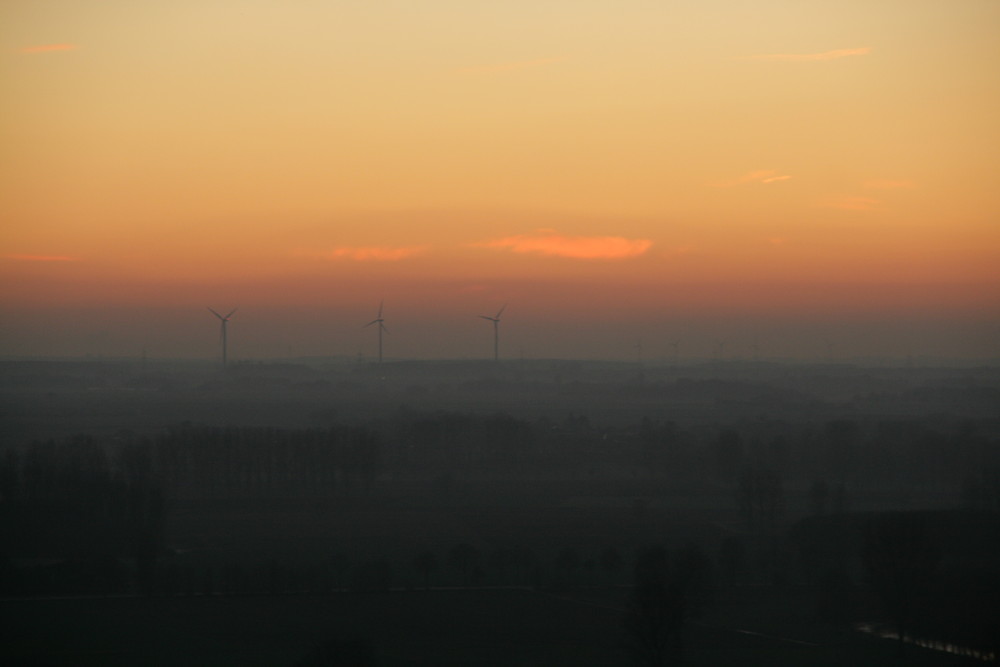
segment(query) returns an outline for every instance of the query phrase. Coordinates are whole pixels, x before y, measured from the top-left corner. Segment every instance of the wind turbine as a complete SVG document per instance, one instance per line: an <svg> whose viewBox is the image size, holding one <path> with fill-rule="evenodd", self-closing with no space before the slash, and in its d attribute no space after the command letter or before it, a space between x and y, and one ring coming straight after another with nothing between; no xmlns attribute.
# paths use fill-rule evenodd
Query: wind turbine
<svg viewBox="0 0 1000 667"><path fill-rule="evenodd" d="M227 367L227 324L231 316L237 311L236 307L225 316L221 315L213 309L209 307L208 309L221 321L221 329L220 334L222 346L222 358L223 368Z"/></svg>
<svg viewBox="0 0 1000 667"><path fill-rule="evenodd" d="M494 317L480 315L479 317L493 322L494 332L494 360L499 361L498 348L498 328L501 315L505 309L507 304L504 304Z"/></svg>
<svg viewBox="0 0 1000 667"><path fill-rule="evenodd" d="M378 363L381 364L383 357L383 332L388 330L384 325L384 321L382 315L384 301L380 301L377 318L365 325L367 327L377 323L378 337Z"/></svg>

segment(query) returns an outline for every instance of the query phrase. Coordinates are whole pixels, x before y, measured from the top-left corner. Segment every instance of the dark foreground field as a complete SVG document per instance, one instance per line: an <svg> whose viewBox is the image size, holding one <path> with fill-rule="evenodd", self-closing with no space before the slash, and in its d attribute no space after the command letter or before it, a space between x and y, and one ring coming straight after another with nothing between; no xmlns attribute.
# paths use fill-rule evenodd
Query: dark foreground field
<svg viewBox="0 0 1000 667"><path fill-rule="evenodd" d="M712 366L656 369L554 364L479 367L443 364L350 369L252 365L225 373L85 364L36 363L0 365L0 665L655 665L971 665L979 661L875 637L857 628L903 628L907 635L949 641L992 656L1000 654L1000 426L992 399L1000 396L996 371ZM639 655L665 637L671 646L664 656Z"/></svg>
<svg viewBox="0 0 1000 667"><path fill-rule="evenodd" d="M0 602L6 638L0 660L7 665L196 666L292 666L305 659L324 642L359 642L370 648L376 665L635 665L622 631L623 607L613 602L620 590L560 595L526 590L436 590L336 594L328 596L137 598L10 600ZM683 664L724 667L753 665L878 666L897 663L895 642L873 639L855 632L813 634L806 639L771 634L763 626L781 621L784 635L803 632L799 624L775 617L774 597L770 592L765 596L749 594L720 608L728 623L744 616L748 627L720 627L716 615L690 623L685 633ZM971 665L973 661L909 646L905 665ZM796 595L789 595L780 613L791 618L796 612Z"/></svg>

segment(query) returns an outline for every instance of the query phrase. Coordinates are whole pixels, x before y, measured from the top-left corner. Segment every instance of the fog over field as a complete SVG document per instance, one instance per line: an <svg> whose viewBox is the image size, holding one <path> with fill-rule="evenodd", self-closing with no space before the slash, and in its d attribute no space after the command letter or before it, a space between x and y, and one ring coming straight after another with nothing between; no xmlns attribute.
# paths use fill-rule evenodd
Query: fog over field
<svg viewBox="0 0 1000 667"><path fill-rule="evenodd" d="M4 659L49 664L214 664L590 664L884 664L899 657L909 664L969 664L994 656L1000 580L1000 372L990 367L870 367L844 363L515 361L279 361L231 362L143 360L2 361L2 451L3 609L17 639L4 647Z"/></svg>

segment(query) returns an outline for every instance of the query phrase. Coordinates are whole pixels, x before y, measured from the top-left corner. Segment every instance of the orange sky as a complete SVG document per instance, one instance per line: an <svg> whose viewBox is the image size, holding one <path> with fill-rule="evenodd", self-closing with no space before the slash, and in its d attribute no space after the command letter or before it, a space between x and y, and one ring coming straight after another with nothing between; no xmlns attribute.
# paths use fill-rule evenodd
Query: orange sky
<svg viewBox="0 0 1000 667"><path fill-rule="evenodd" d="M839 328L851 354L892 354L893 325L913 339L909 354L995 359L1000 338L1000 39L1000 4L994 0L861 2L694 0L665 3L570 0L479 2L204 0L140 3L129 0L8 0L0 6L0 141L0 317L0 354L131 354L145 346L170 354L212 355L211 341L198 339L207 306L242 309L245 356L372 353L368 332L357 331L383 298L396 314L396 353L408 356L476 356L483 346L457 325L510 301L508 353L623 357L639 337L652 350L682 336L702 355L710 337L771 337L770 355L806 356Z"/></svg>

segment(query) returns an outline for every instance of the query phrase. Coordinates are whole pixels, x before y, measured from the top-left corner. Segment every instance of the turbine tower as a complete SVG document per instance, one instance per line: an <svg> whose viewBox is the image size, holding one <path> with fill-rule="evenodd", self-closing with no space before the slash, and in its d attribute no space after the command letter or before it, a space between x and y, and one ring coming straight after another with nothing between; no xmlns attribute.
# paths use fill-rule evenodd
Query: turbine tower
<svg viewBox="0 0 1000 667"><path fill-rule="evenodd" d="M378 337L378 363L381 364L383 359L383 332L388 330L384 325L384 321L382 315L384 301L380 301L377 318L365 325L367 327L377 323Z"/></svg>
<svg viewBox="0 0 1000 667"><path fill-rule="evenodd" d="M222 360L223 368L227 367L227 324L231 316L238 310L235 308L226 315L224 316L220 314L210 307L208 308L221 322L221 328L220 335L222 347Z"/></svg>
<svg viewBox="0 0 1000 667"><path fill-rule="evenodd" d="M501 315L505 309L507 304L504 304L494 317L480 315L479 317L493 322L494 334L494 360L499 361L498 348L498 341L499 337L498 330Z"/></svg>

